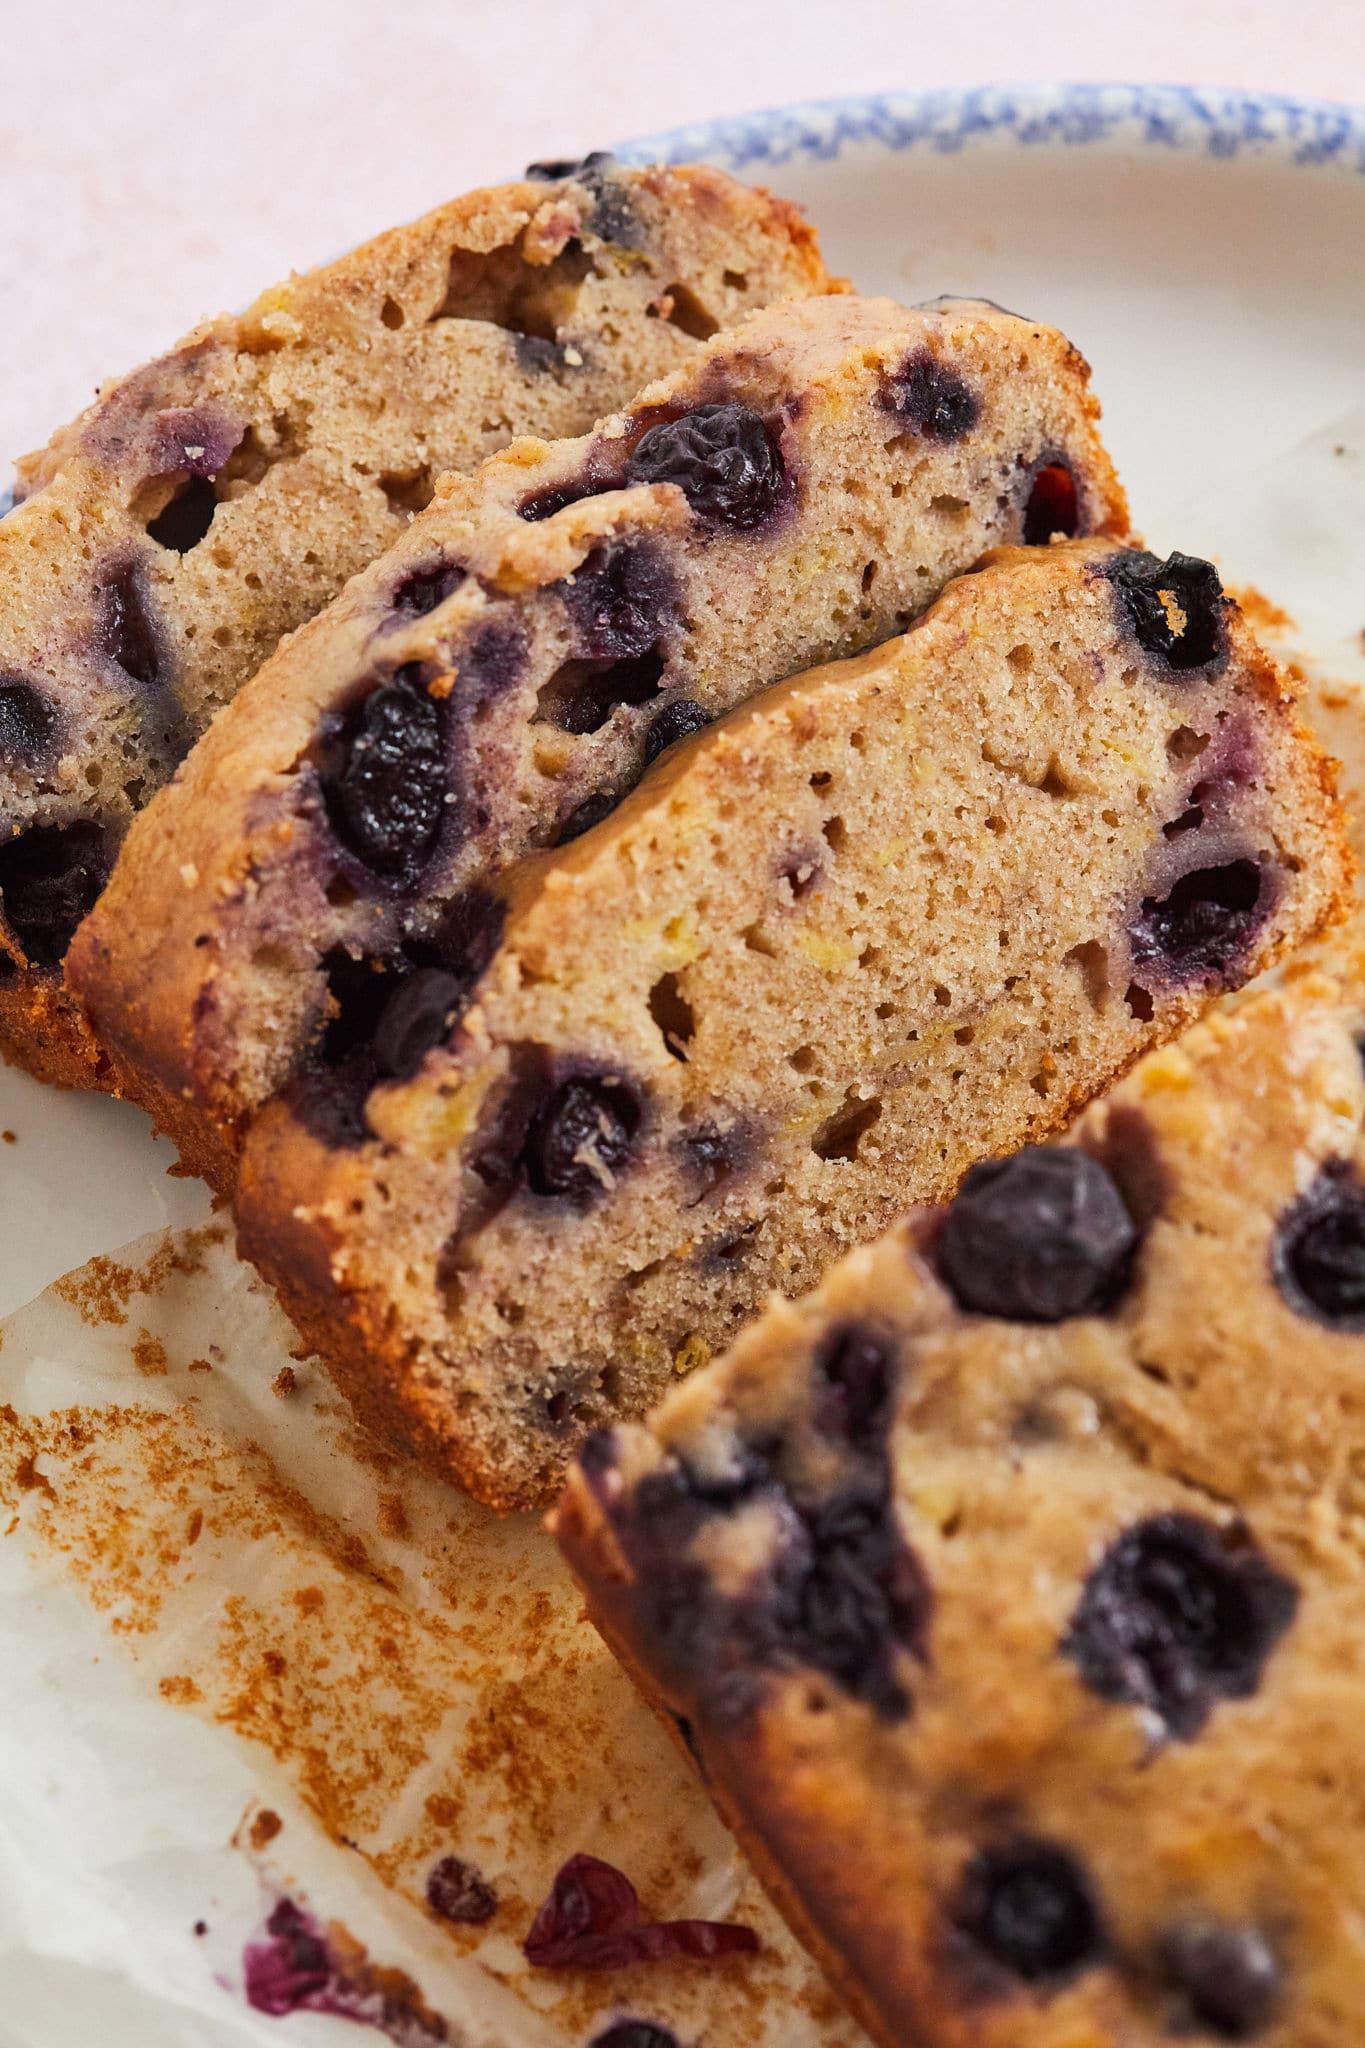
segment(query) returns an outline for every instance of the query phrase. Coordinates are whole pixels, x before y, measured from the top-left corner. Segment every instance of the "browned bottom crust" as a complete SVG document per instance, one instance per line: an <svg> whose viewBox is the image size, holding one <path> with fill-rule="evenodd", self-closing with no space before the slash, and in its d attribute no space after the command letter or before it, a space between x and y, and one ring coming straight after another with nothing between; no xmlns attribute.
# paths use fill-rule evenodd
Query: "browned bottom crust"
<svg viewBox="0 0 1365 2048"><path fill-rule="evenodd" d="M616 1603L606 1589L629 1582L613 1537L586 1488L575 1483L545 1521L548 1531L556 1540L583 1595L589 1619L646 1704L658 1715L702 1778L713 1803L784 1920L818 1964L855 2019L880 2048L915 2048L915 2035L900 2023L892 2033L848 1970L841 1952L810 1912L808 1898L791 1883L756 1825L751 1823L745 1796L746 1775L733 1739L718 1743L693 1706L687 1715L673 1705L653 1674L634 1655L631 1630L632 1604L627 1597Z"/></svg>
<svg viewBox="0 0 1365 2048"><path fill-rule="evenodd" d="M55 975L21 971L0 986L0 1056L39 1080L60 1087L119 1093L108 1061L93 1038L82 1007Z"/></svg>

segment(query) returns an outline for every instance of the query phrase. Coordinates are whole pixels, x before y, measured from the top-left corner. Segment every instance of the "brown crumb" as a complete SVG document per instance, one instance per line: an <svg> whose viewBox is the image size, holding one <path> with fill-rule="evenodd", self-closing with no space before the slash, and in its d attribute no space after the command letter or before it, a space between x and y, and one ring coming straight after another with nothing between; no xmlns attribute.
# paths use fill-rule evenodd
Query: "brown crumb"
<svg viewBox="0 0 1365 2048"><path fill-rule="evenodd" d="M16 1133L10 1129L5 1129L0 1135L4 1143L12 1145L18 1142Z"/></svg>
<svg viewBox="0 0 1365 2048"><path fill-rule="evenodd" d="M139 1372L145 1377L163 1377L168 1375L170 1367L165 1345L144 1328L132 1347L133 1358Z"/></svg>
<svg viewBox="0 0 1365 2048"><path fill-rule="evenodd" d="M279 1816L269 1808L263 1808L253 1816L249 1831L249 1840L252 1848L258 1852L263 1850L282 1831L283 1823Z"/></svg>
<svg viewBox="0 0 1365 2048"><path fill-rule="evenodd" d="M190 1706L202 1703L204 1695L200 1686L191 1676L183 1674L169 1674L160 1679L158 1689L161 1697L171 1703L183 1706Z"/></svg>
<svg viewBox="0 0 1365 2048"><path fill-rule="evenodd" d="M213 1367L208 1360L197 1358L188 1362L187 1371L191 1373L208 1373L213 1371Z"/></svg>
<svg viewBox="0 0 1365 2048"><path fill-rule="evenodd" d="M14 1483L23 1491L40 1491L55 1499L55 1491L46 1475L38 1469L35 1452L29 1452L20 1457L14 1468ZM9 1409L8 1414L12 1415L13 1411Z"/></svg>
<svg viewBox="0 0 1365 2048"><path fill-rule="evenodd" d="M281 1366L272 1383L272 1390L280 1399L287 1399L297 1391L297 1376L292 1367L286 1364Z"/></svg>
<svg viewBox="0 0 1365 2048"><path fill-rule="evenodd" d="M384 1494L379 1497L377 1515L378 1525L382 1532L391 1537L400 1539L410 1534L410 1526L402 1497L397 1494Z"/></svg>
<svg viewBox="0 0 1365 2048"><path fill-rule="evenodd" d="M1293 630L1296 624L1291 615L1253 586L1247 585L1230 590L1229 594L1233 596L1251 624L1261 630Z"/></svg>

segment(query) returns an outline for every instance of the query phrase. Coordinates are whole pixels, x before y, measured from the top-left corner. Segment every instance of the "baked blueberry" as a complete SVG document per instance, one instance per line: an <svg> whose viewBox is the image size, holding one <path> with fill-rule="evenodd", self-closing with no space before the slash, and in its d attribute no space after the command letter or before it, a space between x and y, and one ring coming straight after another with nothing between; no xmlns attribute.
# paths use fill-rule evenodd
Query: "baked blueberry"
<svg viewBox="0 0 1365 2048"><path fill-rule="evenodd" d="M1173 1512L1138 1522L1116 1540L1091 1574L1060 1650L1075 1663L1085 1683L1104 1698L1140 1706L1158 1717L1171 1737L1187 1740L1199 1734L1218 1701L1250 1697L1257 1690L1264 1665L1294 1618L1299 1598L1295 1584L1271 1564L1242 1525L1221 1526L1185 1513Z"/></svg>
<svg viewBox="0 0 1365 2048"><path fill-rule="evenodd" d="M522 499L518 507L518 516L529 522L535 522L549 518L566 506L580 501L610 487L607 483L597 484L586 479L580 483L567 484L545 488Z"/></svg>
<svg viewBox="0 0 1365 2048"><path fill-rule="evenodd" d="M909 1714L911 1699L895 1667L897 1649L924 1656L931 1601L921 1565L899 1536L890 1505L885 1475L880 1472L866 1494L858 1485L805 1513L809 1552L796 1573L789 1573L779 1609L776 1652L779 1661L789 1654L827 1674L889 1722Z"/></svg>
<svg viewBox="0 0 1365 2048"><path fill-rule="evenodd" d="M428 1052L446 1038L464 1004L468 983L443 969L432 967L417 969L399 982L387 1001L375 1029L373 1042L376 1061L382 1073L399 1081L412 1077Z"/></svg>
<svg viewBox="0 0 1365 2048"><path fill-rule="evenodd" d="M0 761L34 766L46 752L57 727L57 711L51 700L23 674L0 672Z"/></svg>
<svg viewBox="0 0 1365 2048"><path fill-rule="evenodd" d="M1342 1332L1365 1331L1365 1189L1345 1162L1327 1166L1281 1221L1275 1241L1271 1265L1278 1288L1293 1309Z"/></svg>
<svg viewBox="0 0 1365 2048"><path fill-rule="evenodd" d="M786 475L782 457L761 416L744 405L732 402L706 405L647 429L626 463L627 480L633 483L674 483L682 490L695 514L709 524L741 530L757 527L772 513L782 493Z"/></svg>
<svg viewBox="0 0 1365 2048"><path fill-rule="evenodd" d="M1098 1907L1089 1882L1072 1854L1049 1841L1021 1838L979 1851L968 1866L951 1914L958 1929L1001 1968L1029 1983L1057 1982L1098 1961L1105 1945Z"/></svg>
<svg viewBox="0 0 1365 2048"><path fill-rule="evenodd" d="M105 645L112 658L134 680L146 686L154 686L160 678L161 659L157 636L141 583L134 565L126 562L108 573L103 592L103 632Z"/></svg>
<svg viewBox="0 0 1365 2048"><path fill-rule="evenodd" d="M79 820L63 826L34 826L0 844L0 893L4 915L31 965L46 968L58 966L79 923L93 905L108 877L108 858L103 829L92 820Z"/></svg>
<svg viewBox="0 0 1365 2048"><path fill-rule="evenodd" d="M538 1196L560 1196L582 1206L607 1190L627 1161L641 1118L641 1104L636 1093L621 1080L580 1074L563 1080L532 1118L526 1136L523 1157L528 1184Z"/></svg>
<svg viewBox="0 0 1365 2048"><path fill-rule="evenodd" d="M1264 922L1269 909L1270 881L1258 860L1246 857L1191 871L1181 876L1162 898L1145 897L1129 928L1132 966L1137 970L1153 969L1164 982L1179 981L1221 982L1233 976Z"/></svg>
<svg viewBox="0 0 1365 2048"><path fill-rule="evenodd" d="M652 721L646 735L644 751L646 764L652 764L662 752L677 742L705 728L713 719L703 706L690 699L676 699L662 709Z"/></svg>
<svg viewBox="0 0 1365 2048"><path fill-rule="evenodd" d="M666 2027L649 2020L626 2018L615 2022L592 2039L589 2048L679 2048L677 2037Z"/></svg>
<svg viewBox="0 0 1365 2048"><path fill-rule="evenodd" d="M586 659L616 661L643 656L653 650L674 619L676 595L672 572L657 550L649 545L616 545L595 548L579 570L560 587L574 619L577 633L577 652Z"/></svg>
<svg viewBox="0 0 1365 2048"><path fill-rule="evenodd" d="M883 387L880 401L898 422L927 438L946 443L962 439L978 425L982 403L959 372L926 346L915 349Z"/></svg>
<svg viewBox="0 0 1365 2048"><path fill-rule="evenodd" d="M1125 621L1144 650L1158 658L1165 668L1178 673L1205 667L1227 651L1223 620L1225 601L1218 573L1210 562L1176 552L1163 561L1147 551L1126 550L1112 558L1105 571L1117 595Z"/></svg>
<svg viewBox="0 0 1365 2048"><path fill-rule="evenodd" d="M428 693L419 664L409 664L368 692L359 706L320 747L321 783L328 816L339 840L368 867L382 876L414 878L433 851L446 809L447 775L440 703Z"/></svg>
<svg viewBox="0 0 1365 2048"><path fill-rule="evenodd" d="M845 1440L858 1451L881 1451L891 1415L895 1363L887 1342L874 1330L854 1324L836 1330L826 1341L815 1362L815 1421L821 1435Z"/></svg>
<svg viewBox="0 0 1365 2048"><path fill-rule="evenodd" d="M425 567L411 571L401 580L392 593L391 604L395 611L415 616L423 616L433 611L458 589L465 579L466 571L455 563L437 561Z"/></svg>
<svg viewBox="0 0 1365 2048"><path fill-rule="evenodd" d="M1046 544L1058 532L1071 539L1081 532L1081 510L1080 495L1075 475L1069 464L1059 457L1034 465L1024 506L1022 539L1026 545Z"/></svg>
<svg viewBox="0 0 1365 2048"><path fill-rule="evenodd" d="M562 847L582 836L606 818L616 808L618 799L608 792L600 791L590 795L569 812L561 825L554 844Z"/></svg>
<svg viewBox="0 0 1365 2048"><path fill-rule="evenodd" d="M961 1307L972 1312L1027 1322L1054 1323L1074 1316L1101 1313L1123 1293L1130 1271L1138 1234L1115 1182L1099 1161L1076 1148L1029 1146L1006 1160L982 1162L969 1170L943 1220L937 1244L937 1268Z"/></svg>
<svg viewBox="0 0 1365 2048"><path fill-rule="evenodd" d="M1250 2041L1269 2024L1279 2003L1283 1976L1276 1953L1260 1929L1201 1923L1172 1929L1162 1945L1162 1962L1172 1982L1184 1996L1190 2021L1222 2040Z"/></svg>

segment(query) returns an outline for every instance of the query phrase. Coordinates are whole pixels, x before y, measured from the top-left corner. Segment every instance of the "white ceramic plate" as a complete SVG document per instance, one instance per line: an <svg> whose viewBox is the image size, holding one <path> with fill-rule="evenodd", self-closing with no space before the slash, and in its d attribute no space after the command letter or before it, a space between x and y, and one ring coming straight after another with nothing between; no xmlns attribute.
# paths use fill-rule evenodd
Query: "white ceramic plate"
<svg viewBox="0 0 1365 2048"><path fill-rule="evenodd" d="M1311 650L1339 668L1359 661L1365 590L1365 112L1170 89L1083 87L881 98L783 110L632 143L621 152L634 159L708 157L803 202L821 232L829 261L867 289L919 301L946 291L981 295L1063 326L1092 360L1112 450L1129 487L1136 519L1156 542L1219 554L1233 579L1252 580L1295 613ZM69 1267L161 1223L193 1220L207 1204L202 1186L166 1178L172 1148L152 1141L145 1118L123 1104L44 1091L18 1074L0 1070L0 1128L15 1137L0 1149L0 1311L19 1303Z"/></svg>

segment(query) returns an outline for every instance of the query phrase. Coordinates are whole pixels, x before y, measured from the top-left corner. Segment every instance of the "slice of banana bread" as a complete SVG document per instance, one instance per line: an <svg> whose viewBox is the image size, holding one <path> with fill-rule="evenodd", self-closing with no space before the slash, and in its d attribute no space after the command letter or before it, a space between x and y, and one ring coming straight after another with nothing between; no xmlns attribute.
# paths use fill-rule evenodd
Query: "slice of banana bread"
<svg viewBox="0 0 1365 2048"><path fill-rule="evenodd" d="M768 301L831 288L810 232L794 209L710 169L623 170L599 156L557 175L470 194L328 266L269 291L243 315L210 321L161 359L106 388L92 408L20 468L21 506L0 525L0 1049L47 1078L76 1083L99 1079L96 1052L61 987L60 962L76 923L97 897L124 829L220 707L290 632L403 531L445 470L467 470L518 433L574 434L683 361L700 340Z"/></svg>
<svg viewBox="0 0 1365 2048"><path fill-rule="evenodd" d="M485 1501L518 1506L543 1497L590 1426L644 1410L680 1371L729 1338L769 1290L807 1288L842 1250L875 1234L909 1201L946 1197L968 1165L1055 1127L1136 1057L1339 909L1351 870L1321 755L1297 725L1284 685L1205 563L1090 542L1005 551L950 588L909 633L874 652L779 685L663 760L620 810L566 852L527 863L507 895L464 900L458 947L401 973L381 966L339 1019L323 1060L254 1124L237 1189L242 1242L361 1406L433 1454Z"/></svg>
<svg viewBox="0 0 1365 2048"><path fill-rule="evenodd" d="M774 1305L718 1365L675 1392L651 1422L591 1439L557 1515L557 1534L605 1636L682 1736L778 1903L884 2048L1140 2048L1253 2040L1261 2048L1349 2048L1365 2008L1365 1818L1357 1751L1365 1693L1365 1094L1361 989L1312 978L1254 998L1151 1057L1079 1126L1073 1141L974 1168L947 1214L916 1216L839 1265L806 1301Z"/></svg>
<svg viewBox="0 0 1365 2048"><path fill-rule="evenodd" d="M796 302L755 315L581 442L518 444L467 479L451 481L393 549L266 665L134 829L109 889L72 950L69 973L128 1092L150 1106L191 1164L227 1185L243 1125L294 1073L310 1045L352 1035L376 994L375 970L433 963L465 974L469 894L529 848L566 841L611 808L657 751L770 682L894 634L991 543L1064 531L1125 531L1125 507L1097 434L1085 364L1060 334L983 305L944 303L919 312L850 296Z"/></svg>

